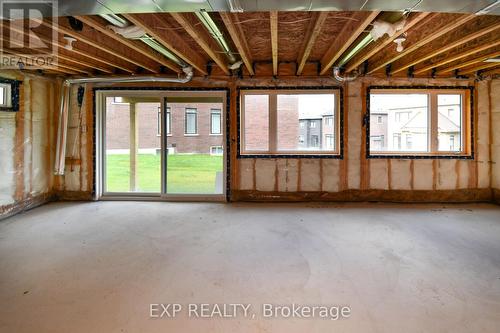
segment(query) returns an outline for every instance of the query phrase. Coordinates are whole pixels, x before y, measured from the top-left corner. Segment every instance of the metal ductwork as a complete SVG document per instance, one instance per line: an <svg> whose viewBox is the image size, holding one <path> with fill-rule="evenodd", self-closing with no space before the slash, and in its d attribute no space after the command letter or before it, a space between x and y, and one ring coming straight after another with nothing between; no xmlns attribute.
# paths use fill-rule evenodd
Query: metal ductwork
<svg viewBox="0 0 500 333"><path fill-rule="evenodd" d="M224 38L222 33L210 16L205 10L201 10L196 12L196 14L199 19L204 25L222 49L226 55L230 63L233 64L238 61L237 60L233 53L230 49L228 44Z"/></svg>
<svg viewBox="0 0 500 333"><path fill-rule="evenodd" d="M114 14L101 14L100 16L110 23L112 28L115 33L119 33L126 38L139 40L153 49L182 67L188 66L184 61L179 58L174 54L167 49L152 37L146 33L143 29L132 25L125 19L118 15ZM128 35L124 32L130 31L132 29L133 31L132 35Z"/></svg>
<svg viewBox="0 0 500 333"><path fill-rule="evenodd" d="M340 82L347 82L355 80L358 76L358 74L352 74L348 76L343 76L343 77L340 75L341 71L342 70L338 67L334 67L333 70L333 75L336 80Z"/></svg>
<svg viewBox="0 0 500 333"><path fill-rule="evenodd" d="M279 0L143 0L139 1L135 0L58 0L59 16L92 15L130 13L173 12L196 12L201 10L212 11L243 12L266 11L274 10L279 11L357 11L361 10L370 11L378 10L383 11L401 11L416 4L417 0L321 0L289 0L285 1ZM495 5L499 0L440 0L438 1L424 1L414 10L424 12L474 13L500 15L500 6Z"/></svg>
<svg viewBox="0 0 500 333"><path fill-rule="evenodd" d="M64 175L65 171L66 145L68 124L70 104L71 85L75 84L98 83L130 83L153 82L162 83L166 82L171 83L186 83L192 80L193 75L193 71L192 67L184 67L183 70L186 76L182 77L143 76L115 77L70 78L63 81L61 89L60 106L58 127L56 153L54 172L55 175Z"/></svg>

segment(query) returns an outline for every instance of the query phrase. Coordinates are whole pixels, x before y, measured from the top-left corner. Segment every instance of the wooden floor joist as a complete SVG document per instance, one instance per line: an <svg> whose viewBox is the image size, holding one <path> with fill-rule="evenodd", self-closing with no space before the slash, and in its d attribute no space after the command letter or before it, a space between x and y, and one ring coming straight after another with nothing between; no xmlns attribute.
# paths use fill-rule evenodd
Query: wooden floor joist
<svg viewBox="0 0 500 333"><path fill-rule="evenodd" d="M198 71L204 75L207 75L205 60L183 40L181 36L173 30L166 31L160 28L165 28L161 20L158 16L158 14L142 15L138 14L123 14L123 16L133 24L141 28L167 49Z"/></svg>
<svg viewBox="0 0 500 333"><path fill-rule="evenodd" d="M93 28L103 34L109 37L130 48L144 56L172 70L177 73L182 72L178 65L164 56L153 50L149 47L142 43L138 41L128 39L102 25L98 20L92 17L88 16L76 16L77 19L81 21L85 24Z"/></svg>
<svg viewBox="0 0 500 333"><path fill-rule="evenodd" d="M375 72L384 68L388 65L401 58L417 50L423 46L443 36L451 31L476 18L476 15L465 15L460 18L449 23L442 27L438 29L434 29L427 34L426 36L420 39L410 46L406 48L401 52L392 55L386 59L383 60L368 71L368 74L372 74Z"/></svg>
<svg viewBox="0 0 500 333"><path fill-rule="evenodd" d="M339 59L365 30L379 14L378 10L371 12L357 12L353 14L351 22L347 23L325 54L321 60L321 70L320 74L323 75L327 73L335 62Z"/></svg>
<svg viewBox="0 0 500 333"><path fill-rule="evenodd" d="M500 45L500 39L499 41L478 46L472 49L469 49L465 51L444 59L435 63L433 63L422 68L415 70L414 74L421 74L434 68L438 68L445 65L461 59L478 53L486 50ZM440 69L437 73L443 72Z"/></svg>
<svg viewBox="0 0 500 333"><path fill-rule="evenodd" d="M275 77L278 73L278 18L278 12L276 11L271 11L270 14L270 20L271 42L272 58L273 70L273 74Z"/></svg>
<svg viewBox="0 0 500 333"><path fill-rule="evenodd" d="M53 26L46 22L42 22L41 24L46 26L51 29L55 29L59 32L76 38L78 42L82 42L116 57L124 60L135 65L143 68L153 73L159 73L159 68L154 67L143 61L134 59L129 55L118 52L111 46L96 42L90 38L81 33L75 31L66 27L61 25Z"/></svg>
<svg viewBox="0 0 500 333"><path fill-rule="evenodd" d="M490 62L484 63L484 62L480 65L479 65L469 68L464 69L466 70L460 71L460 74L472 74L479 71L486 69L495 68L499 67L500 65L498 62Z"/></svg>
<svg viewBox="0 0 500 333"><path fill-rule="evenodd" d="M220 53L220 48L213 40L206 29L202 28L198 28L195 21L189 17L191 13L169 13L195 41L202 49L221 69L226 75L230 75L227 62Z"/></svg>
<svg viewBox="0 0 500 333"><path fill-rule="evenodd" d="M250 49L246 40L243 29L242 29L240 24L234 22L236 19L234 14L229 13L225 12L221 12L220 15L229 33L231 38L234 43L241 58L250 75L254 75L255 74L253 69Z"/></svg>
<svg viewBox="0 0 500 333"><path fill-rule="evenodd" d="M430 53L417 58L406 64L402 65L397 68L392 70L391 74L395 74L404 70L412 66L414 66L424 61L432 58L440 54L441 54L461 45L490 33L500 28L500 23L496 23L489 26L471 34L468 34L459 39L436 50L434 50Z"/></svg>
<svg viewBox="0 0 500 333"><path fill-rule="evenodd" d="M349 61L346 67L346 72L350 72L354 70L360 66L364 62L369 59L376 54L383 50L386 46L390 44L401 34L406 32L415 26L422 21L422 20L430 15L431 13L423 12L410 17L403 28L398 35L397 33L391 37L387 36L382 38L373 44L373 46L367 47L367 50L362 53L354 58L353 60Z"/></svg>
<svg viewBox="0 0 500 333"><path fill-rule="evenodd" d="M474 59L456 64L440 70L435 73L438 74L438 75L451 72L452 71L466 67L483 62L487 59L499 57L500 55L500 50L497 51L493 52L492 52L478 57Z"/></svg>
<svg viewBox="0 0 500 333"><path fill-rule="evenodd" d="M323 11L321 12L313 12L312 17L305 36L303 44L300 51L299 56L297 60L298 66L296 75L302 74L304 67L313 47L315 42L321 31L321 29L328 16L328 12Z"/></svg>

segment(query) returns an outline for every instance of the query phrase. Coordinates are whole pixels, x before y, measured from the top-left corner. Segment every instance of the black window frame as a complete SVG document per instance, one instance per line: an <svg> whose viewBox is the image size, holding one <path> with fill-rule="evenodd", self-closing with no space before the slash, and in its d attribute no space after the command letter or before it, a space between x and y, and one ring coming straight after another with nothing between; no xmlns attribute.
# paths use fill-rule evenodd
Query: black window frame
<svg viewBox="0 0 500 333"><path fill-rule="evenodd" d="M378 86L374 85L366 88L366 101L365 99L366 112L363 118L363 125L365 128L366 141L365 139L365 158L368 159L452 159L473 160L475 155L475 147L474 116L475 90L474 86L398 86ZM374 154L370 153L370 98L372 90L422 90L423 93L428 90L464 90L468 92L469 96L469 128L467 128L469 134L470 144L469 142L470 148L468 153L456 154L439 153L431 154L413 154L405 152L401 154L386 154L378 153Z"/></svg>

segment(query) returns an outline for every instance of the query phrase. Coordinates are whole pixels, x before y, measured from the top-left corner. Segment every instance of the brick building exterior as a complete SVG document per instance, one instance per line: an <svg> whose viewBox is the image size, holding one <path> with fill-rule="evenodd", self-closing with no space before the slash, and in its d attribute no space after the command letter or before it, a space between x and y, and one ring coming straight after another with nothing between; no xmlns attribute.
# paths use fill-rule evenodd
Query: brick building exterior
<svg viewBox="0 0 500 333"><path fill-rule="evenodd" d="M223 134L224 129L222 103L169 103L166 114L167 120L167 145L170 153L196 153L200 154L219 153L224 145ZM112 98L107 98L106 104L106 149L118 153L128 151L130 139L130 104L118 102ZM148 103L135 103L137 116L139 153L156 153L161 148L161 132L160 103ZM194 124L194 133L192 125L187 134L187 117L190 117L190 125ZM220 122L212 125L212 120Z"/></svg>

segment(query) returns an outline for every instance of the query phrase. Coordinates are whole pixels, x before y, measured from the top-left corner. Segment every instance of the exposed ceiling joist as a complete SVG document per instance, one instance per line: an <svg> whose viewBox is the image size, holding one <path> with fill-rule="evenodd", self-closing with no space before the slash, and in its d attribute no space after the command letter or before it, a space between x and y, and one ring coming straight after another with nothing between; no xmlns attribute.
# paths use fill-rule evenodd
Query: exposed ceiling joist
<svg viewBox="0 0 500 333"><path fill-rule="evenodd" d="M423 46L433 41L455 29L472 20L477 17L474 15L466 15L440 28L436 29L432 29L428 35L422 38L415 43L403 50L403 51L393 55L386 59L381 62L368 71L368 74L371 74L386 67L387 65L392 63L397 60L417 50Z"/></svg>
<svg viewBox="0 0 500 333"><path fill-rule="evenodd" d="M215 43L209 33L203 28L200 29L195 26L194 20L189 17L190 13L173 13L169 13L184 29L209 56L222 70L226 75L230 74L227 63L220 54L215 50L221 50Z"/></svg>
<svg viewBox="0 0 500 333"><path fill-rule="evenodd" d="M67 51L76 54L80 56L85 57L112 67L120 69L128 73L134 73L134 70L119 64L109 59L102 57L98 57L86 52L80 50L75 47L71 48L73 49ZM60 48L64 48L64 45L61 44L57 42L51 42L55 45ZM52 41L41 39L45 42L50 42ZM99 69L98 67L94 65L95 67Z"/></svg>
<svg viewBox="0 0 500 333"><path fill-rule="evenodd" d="M372 21L376 18L380 11L375 11L373 12L355 12L352 17L354 19L349 23L347 23L325 54L321 60L321 75L326 74L334 63L341 57L365 30Z"/></svg>
<svg viewBox="0 0 500 333"><path fill-rule="evenodd" d="M415 70L414 74L421 74L434 68L439 68L439 67L453 62L472 55L497 46L500 45L500 40L493 43L488 43L460 53L450 57L448 57L440 61L424 67L419 69ZM438 73L442 71L439 69Z"/></svg>
<svg viewBox="0 0 500 333"><path fill-rule="evenodd" d="M106 73L113 73L112 70L93 63L89 63L83 60L68 56L63 54L59 51L57 56L61 59L79 64L86 67L94 68ZM64 46L49 38L39 35L36 36L44 43L51 44L61 49L68 50ZM10 31L14 31L24 35L25 31L16 25L11 25L9 28ZM0 25L3 29L7 28L1 20ZM74 49L70 50L72 51L79 52Z"/></svg>
<svg viewBox="0 0 500 333"><path fill-rule="evenodd" d="M470 74L486 69L499 67L500 65L498 62L492 62L490 63L484 63L481 65L476 66L463 70L465 71L460 71L460 74Z"/></svg>
<svg viewBox="0 0 500 333"><path fill-rule="evenodd" d="M74 74L83 73L88 75L92 74L89 71L57 61L57 65L53 65L41 64L37 63L37 67L45 68L53 70L57 70L63 73L68 74ZM35 60L40 57L37 56L17 53L11 50L4 49L3 52L14 56L18 59ZM27 67L29 68L29 64Z"/></svg>
<svg viewBox="0 0 500 333"><path fill-rule="evenodd" d="M393 70L390 74L395 74L404 70L410 67L448 51L456 47L466 43L480 37L492 32L500 28L500 23L496 23L491 25L476 32L467 35L451 43L446 45L443 47L433 51L430 53L416 59L412 61Z"/></svg>
<svg viewBox="0 0 500 333"><path fill-rule="evenodd" d="M271 38L272 58L273 70L273 74L275 77L278 73L278 18L278 12L276 11L271 11L270 14L270 24Z"/></svg>
<svg viewBox="0 0 500 333"><path fill-rule="evenodd" d="M93 28L99 32L115 40L139 53L146 57L163 65L177 73L180 73L181 71L178 65L166 58L162 55L153 50L142 43L125 38L122 36L109 29L104 25L102 25L99 21L92 17L86 16L77 16L76 18L81 21L85 24Z"/></svg>
<svg viewBox="0 0 500 333"><path fill-rule="evenodd" d="M448 73L457 69L459 69L470 66L475 64L484 62L486 59L495 58L500 56L500 50L499 50L483 55L471 60L465 62L461 62L457 64L437 71L436 74L440 75L441 74Z"/></svg>
<svg viewBox="0 0 500 333"><path fill-rule="evenodd" d="M162 22L163 20L156 14L151 14L147 16L138 14L123 14L124 17L135 25L141 27L148 34L170 51L189 64L195 69L205 75L207 75L205 60L182 39L175 31L171 30L167 32L160 27L165 27Z"/></svg>
<svg viewBox="0 0 500 333"><path fill-rule="evenodd" d="M132 59L128 56L121 54L111 47L102 43L98 43L98 42L87 37L81 33L77 32L73 30L60 25L54 27L50 25L45 22L40 23L46 26L51 29L54 28L59 32L73 37L77 39L77 41L82 42L102 51L103 51L133 64L141 67L153 73L159 73L159 71L146 63Z"/></svg>
<svg viewBox="0 0 500 333"><path fill-rule="evenodd" d="M328 12L313 12L312 17L305 36L304 42L302 46L297 60L298 66L296 75L300 75L302 72L316 40L320 32L322 27L328 16Z"/></svg>
<svg viewBox="0 0 500 333"><path fill-rule="evenodd" d="M349 62L346 67L346 72L350 72L354 70L360 66L364 62L369 59L373 56L378 53L388 45L392 43L399 35L406 32L431 14L425 12L416 14L415 14L408 20L403 28L399 33L392 36L386 36L376 42L371 46L367 47L365 51L359 55L354 57L354 59Z"/></svg>
<svg viewBox="0 0 500 333"><path fill-rule="evenodd" d="M235 24L236 18L234 14L225 12L221 12L220 15L229 33L231 38L234 43L241 58L250 75L255 75L252 65L251 54L245 37L244 32L240 24Z"/></svg>

